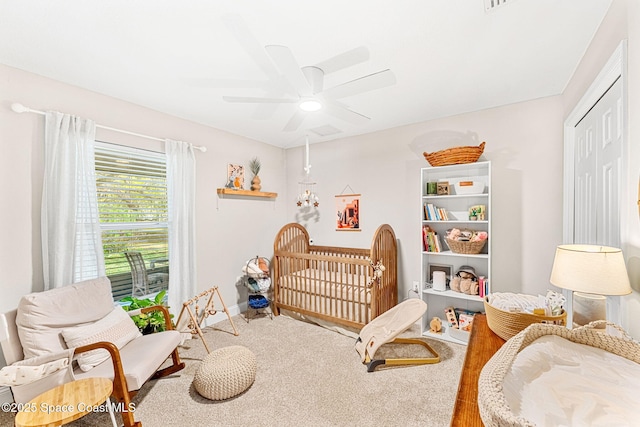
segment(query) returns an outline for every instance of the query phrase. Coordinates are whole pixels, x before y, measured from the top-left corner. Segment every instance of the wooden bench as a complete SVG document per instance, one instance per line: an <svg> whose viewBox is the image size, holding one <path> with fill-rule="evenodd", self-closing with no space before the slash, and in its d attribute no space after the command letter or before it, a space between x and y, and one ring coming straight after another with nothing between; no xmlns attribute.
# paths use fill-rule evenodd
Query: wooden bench
<svg viewBox="0 0 640 427"><path fill-rule="evenodd" d="M478 409L478 381L481 370L497 350L506 342L494 333L488 326L485 314L475 314L465 359L460 378L457 395L451 422L451 427L466 427L483 426Z"/></svg>

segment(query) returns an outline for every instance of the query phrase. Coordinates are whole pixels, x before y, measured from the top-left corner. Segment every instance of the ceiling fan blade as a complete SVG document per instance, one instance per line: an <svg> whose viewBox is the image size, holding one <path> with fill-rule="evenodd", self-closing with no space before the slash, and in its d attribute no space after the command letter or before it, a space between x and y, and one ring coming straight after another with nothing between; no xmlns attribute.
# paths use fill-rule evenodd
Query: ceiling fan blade
<svg viewBox="0 0 640 427"><path fill-rule="evenodd" d="M279 78L278 73L266 54L262 45L258 41L240 15L230 14L222 17L223 22L245 51L271 81Z"/></svg>
<svg viewBox="0 0 640 427"><path fill-rule="evenodd" d="M301 69L289 48L285 46L277 45L269 45L264 48L287 79L291 85L301 97L309 97L313 95L312 89L309 83L305 77Z"/></svg>
<svg viewBox="0 0 640 427"><path fill-rule="evenodd" d="M369 59L369 50L364 46L360 46L330 58L315 65L315 66L323 70L324 74L328 74L342 69L347 68L366 61Z"/></svg>
<svg viewBox="0 0 640 427"><path fill-rule="evenodd" d="M278 103L260 103L256 105L256 106L254 111L251 116L252 119L259 120L267 120L273 117L275 113L282 104ZM285 96L285 92L279 88L274 88L267 91L264 95L265 98L279 99Z"/></svg>
<svg viewBox="0 0 640 427"><path fill-rule="evenodd" d="M304 112L300 110L299 110L294 113L294 114L289 121L282 130L286 132L291 132L296 130L299 128L303 121L306 116Z"/></svg>
<svg viewBox="0 0 640 427"><path fill-rule="evenodd" d="M236 103L295 103L299 102L299 99L291 99L275 98L253 97L229 96L222 96L223 100L227 102Z"/></svg>
<svg viewBox="0 0 640 427"><path fill-rule="evenodd" d="M365 76L333 87L325 90L322 94L336 99L378 89L396 84L396 80L395 76L391 70L387 69L382 71Z"/></svg>
<svg viewBox="0 0 640 427"><path fill-rule="evenodd" d="M326 113L344 121L349 122L355 124L364 124L368 122L370 118L366 116L356 112L344 107L332 104L328 104L323 107Z"/></svg>

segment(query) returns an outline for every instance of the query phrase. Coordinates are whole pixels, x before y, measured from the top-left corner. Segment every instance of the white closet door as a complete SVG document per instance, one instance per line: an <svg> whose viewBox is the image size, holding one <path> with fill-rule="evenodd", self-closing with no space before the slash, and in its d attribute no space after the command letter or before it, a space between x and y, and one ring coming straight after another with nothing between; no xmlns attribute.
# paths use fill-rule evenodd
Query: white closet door
<svg viewBox="0 0 640 427"><path fill-rule="evenodd" d="M620 192L623 130L622 125L622 82L619 78L575 127L575 182L574 205L574 243L599 244L621 248L620 233Z"/></svg>

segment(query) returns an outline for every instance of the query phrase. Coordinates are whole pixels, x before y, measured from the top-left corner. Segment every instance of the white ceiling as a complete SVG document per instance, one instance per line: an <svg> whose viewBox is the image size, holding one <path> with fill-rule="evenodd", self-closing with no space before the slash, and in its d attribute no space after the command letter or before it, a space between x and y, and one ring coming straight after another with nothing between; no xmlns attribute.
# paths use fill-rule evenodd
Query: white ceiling
<svg viewBox="0 0 640 427"><path fill-rule="evenodd" d="M487 14L483 0L328 0L316 1L294 0L137 0L0 0L0 63L28 71L277 146L286 147L301 145L307 132L313 142L345 137L561 93L579 62L612 0L512 0ZM355 125L322 113L309 113L297 131L284 133L283 128L297 109L296 104L281 104L269 120L254 120L255 105L224 102L222 96L264 96L272 86L263 70L225 23L230 16L245 24L257 46L273 44L288 45L300 66L312 65L356 47L365 46L370 52L369 60L325 76L325 89L383 69L391 69L397 78L395 85L339 99L351 109L371 118L366 124ZM308 129L329 125L341 131L333 136L319 137ZM266 87L255 87L259 81L268 83Z"/></svg>

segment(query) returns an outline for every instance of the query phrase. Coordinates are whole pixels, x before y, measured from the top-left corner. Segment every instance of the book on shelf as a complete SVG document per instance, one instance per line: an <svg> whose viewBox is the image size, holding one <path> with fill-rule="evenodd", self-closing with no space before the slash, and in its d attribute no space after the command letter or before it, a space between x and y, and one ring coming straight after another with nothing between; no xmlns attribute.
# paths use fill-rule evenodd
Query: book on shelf
<svg viewBox="0 0 640 427"><path fill-rule="evenodd" d="M465 309L459 308L454 308L454 312L457 320L458 329L469 332L471 331L473 320L474 315L478 313L477 312Z"/></svg>
<svg viewBox="0 0 640 427"><path fill-rule="evenodd" d="M426 252L441 252L442 249L439 238L436 232L432 228L427 225L424 225L422 231L423 243L423 247Z"/></svg>
<svg viewBox="0 0 640 427"><path fill-rule="evenodd" d="M443 208L439 208L434 205L429 203L423 205L424 211L424 216L425 220L434 221L448 221L448 216L446 210Z"/></svg>
<svg viewBox="0 0 640 427"><path fill-rule="evenodd" d="M482 298L490 294L489 281L488 279L483 276L478 277L478 282L479 296Z"/></svg>

